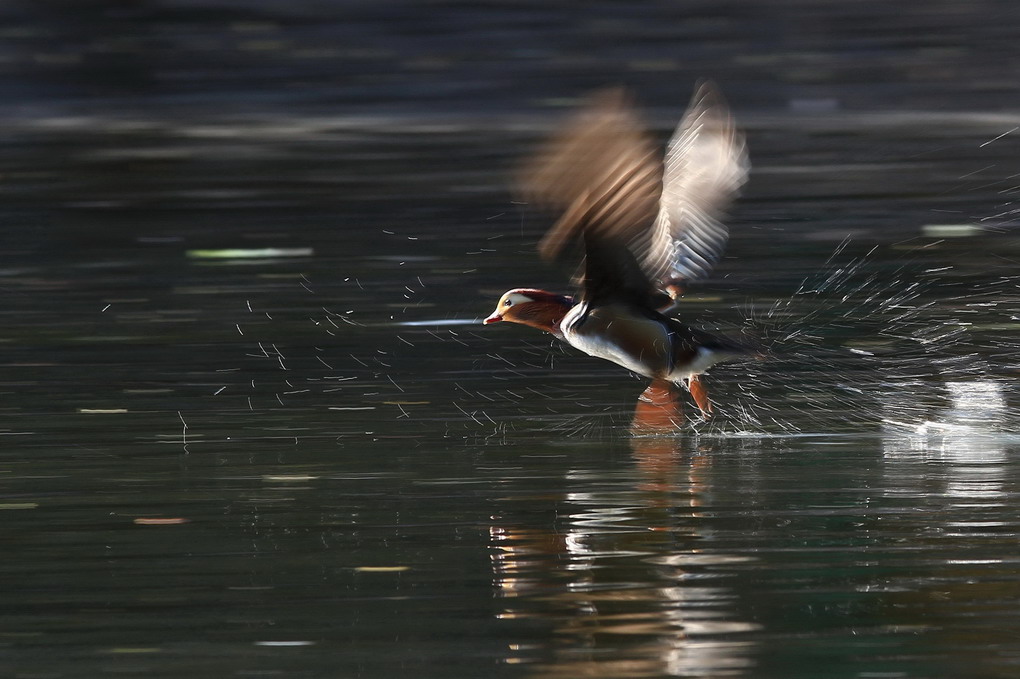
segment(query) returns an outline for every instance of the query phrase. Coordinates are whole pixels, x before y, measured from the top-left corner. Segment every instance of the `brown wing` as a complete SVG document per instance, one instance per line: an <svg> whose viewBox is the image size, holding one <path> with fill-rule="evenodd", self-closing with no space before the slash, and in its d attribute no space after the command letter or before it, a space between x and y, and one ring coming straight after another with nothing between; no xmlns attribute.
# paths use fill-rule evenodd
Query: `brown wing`
<svg viewBox="0 0 1020 679"><path fill-rule="evenodd" d="M545 208L560 211L561 215L539 244L539 252L544 259L553 260L584 231L587 237L611 236L613 240L627 244L637 235L647 230L656 218L662 186L662 165L659 153L630 106L623 91L616 89L597 93L568 124L520 171L519 184L524 199Z"/></svg>

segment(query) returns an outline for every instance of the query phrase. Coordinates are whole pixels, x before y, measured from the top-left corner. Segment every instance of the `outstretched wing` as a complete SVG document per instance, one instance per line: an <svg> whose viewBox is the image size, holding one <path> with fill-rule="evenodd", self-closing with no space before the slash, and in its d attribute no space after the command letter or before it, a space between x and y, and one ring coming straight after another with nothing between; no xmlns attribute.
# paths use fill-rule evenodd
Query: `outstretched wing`
<svg viewBox="0 0 1020 679"><path fill-rule="evenodd" d="M586 256L598 259L585 264L583 278L586 298L610 293L612 287L639 304L658 305L657 290L678 278L689 280L705 276L722 253L728 232L717 218L745 179L748 169L744 146L722 101L709 85L701 85L668 147L665 168L659 153L621 89L599 92L521 171L517 182L526 201L561 213L539 244L539 253L546 260L559 259L570 244L584 240Z"/></svg>
<svg viewBox="0 0 1020 679"><path fill-rule="evenodd" d="M728 230L721 220L722 215L747 178L750 168L743 136L737 131L726 104L714 86L706 82L698 87L684 116L668 144L664 163L663 184L658 216L648 234L647 248L639 256L649 277L664 284L677 279L692 281L705 278L723 254L728 237Z"/></svg>

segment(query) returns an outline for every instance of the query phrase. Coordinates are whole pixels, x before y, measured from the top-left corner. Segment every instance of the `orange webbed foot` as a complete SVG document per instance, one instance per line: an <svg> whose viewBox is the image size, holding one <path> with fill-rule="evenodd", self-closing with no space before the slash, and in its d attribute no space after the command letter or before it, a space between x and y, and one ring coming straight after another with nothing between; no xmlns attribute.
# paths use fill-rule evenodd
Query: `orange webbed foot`
<svg viewBox="0 0 1020 679"><path fill-rule="evenodd" d="M688 380L687 386L690 392L701 412L702 416L706 419L711 417L713 410L707 391L697 375L693 375Z"/></svg>

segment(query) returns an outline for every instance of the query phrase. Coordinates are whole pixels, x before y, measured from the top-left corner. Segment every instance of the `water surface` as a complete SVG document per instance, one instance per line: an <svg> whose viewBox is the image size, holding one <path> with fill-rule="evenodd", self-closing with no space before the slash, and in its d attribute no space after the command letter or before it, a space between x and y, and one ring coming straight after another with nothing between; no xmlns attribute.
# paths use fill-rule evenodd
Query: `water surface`
<svg viewBox="0 0 1020 679"><path fill-rule="evenodd" d="M366 5L339 30L266 7L261 15L201 14L187 3L164 3L138 42L88 40L64 25L62 63L44 46L53 18L22 12L9 87L23 105L4 108L2 175L0 494L5 548L0 663L4 676L550 677L1009 677L1020 672L1016 354L1018 321L1015 119L994 89L1003 31L962 10L949 25L915 9L862 40L851 22L883 14L872 2L833 16L787 6L773 23L707 6L684 26L690 75L622 17L576 24L556 7L473 10L444 25L439 2L427 22L409 9L393 22ZM506 288L532 285L564 290L570 272L544 267L532 253L548 222L512 199L507 172L580 91L612 81L632 82L646 98L651 123L663 137L679 115L694 77L711 71L721 80L747 133L754 169L746 194L733 209L731 245L714 278L688 295L681 313L708 328L753 333L774 349L768 361L718 366L707 379L719 416L660 436L634 436L629 429L642 381L525 328L479 325ZM112 46L149 57L115 78L101 67ZM966 106L944 84L949 64L973 73ZM608 33L616 45L593 61L578 58L579 46ZM378 41L317 52L337 31ZM137 27L140 16L123 7L105 21ZM953 36L980 35L980 50L961 53ZM850 77L864 62L878 75L868 84ZM345 79L326 85L338 60L351 68ZM226 76L208 55L220 55L240 70ZM521 46L502 61L491 55L503 43ZM926 52L897 31L913 25Z"/></svg>

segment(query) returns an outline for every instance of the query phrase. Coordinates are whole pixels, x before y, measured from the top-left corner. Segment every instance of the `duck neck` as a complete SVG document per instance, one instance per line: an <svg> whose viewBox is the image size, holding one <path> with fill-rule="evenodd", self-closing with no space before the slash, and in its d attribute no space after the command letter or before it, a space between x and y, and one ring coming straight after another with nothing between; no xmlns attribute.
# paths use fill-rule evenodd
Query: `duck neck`
<svg viewBox="0 0 1020 679"><path fill-rule="evenodd" d="M527 325L552 334L559 338L564 337L560 327L561 322L572 307L572 302L568 297L560 300L550 301L537 305L532 309L527 318L522 318L521 322Z"/></svg>

